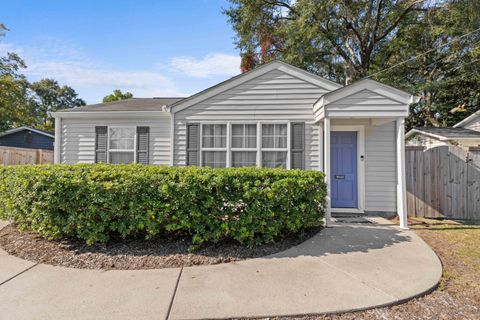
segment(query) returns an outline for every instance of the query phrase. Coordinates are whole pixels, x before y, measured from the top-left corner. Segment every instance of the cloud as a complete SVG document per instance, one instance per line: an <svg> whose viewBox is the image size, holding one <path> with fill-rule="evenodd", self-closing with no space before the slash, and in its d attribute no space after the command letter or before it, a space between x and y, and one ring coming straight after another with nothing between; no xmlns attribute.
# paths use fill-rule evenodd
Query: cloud
<svg viewBox="0 0 480 320"><path fill-rule="evenodd" d="M175 57L170 60L168 67L173 70L180 72L190 77L197 78L205 78L217 76L231 76L239 74L240 56L231 55L220 53L214 53L208 55L201 59L198 59L193 57L185 56Z"/></svg>
<svg viewBox="0 0 480 320"><path fill-rule="evenodd" d="M165 64L153 64L151 69L139 69L128 70L114 66L100 59L90 57L84 50L74 43L49 37L44 37L30 40L28 45L0 42L0 56L9 51L18 53L26 62L28 68L22 71L32 82L44 78L54 78L62 84L71 86L78 92L80 97L91 103L97 102L114 89L131 92L137 97L172 96L189 96L188 91L196 91L205 81L209 86L212 81L216 82L223 77L230 77L239 73L240 57L221 53L212 53L200 59L188 56L181 56L172 58ZM182 80L183 91L179 89L175 83ZM188 81L188 79L207 79L203 81Z"/></svg>
<svg viewBox="0 0 480 320"><path fill-rule="evenodd" d="M159 73L147 71L132 71L116 70L112 68L106 68L87 62L65 61L53 61L36 61L30 65L25 74L37 77L50 77L73 86L104 86L118 88L126 90L134 91L134 95L138 96L139 93L151 95L157 94L172 95L179 95L178 91L174 83L165 76Z"/></svg>
<svg viewBox="0 0 480 320"><path fill-rule="evenodd" d="M122 70L88 57L77 47L73 44L55 39L49 38L42 39L29 46L20 46L10 43L0 43L0 56L10 51L18 53L26 61L28 68L22 72L34 81L43 78L53 78L64 84L71 86L90 102L95 102L114 89L128 90L138 97L167 96L188 96L177 88L174 82L162 73L154 70Z"/></svg>

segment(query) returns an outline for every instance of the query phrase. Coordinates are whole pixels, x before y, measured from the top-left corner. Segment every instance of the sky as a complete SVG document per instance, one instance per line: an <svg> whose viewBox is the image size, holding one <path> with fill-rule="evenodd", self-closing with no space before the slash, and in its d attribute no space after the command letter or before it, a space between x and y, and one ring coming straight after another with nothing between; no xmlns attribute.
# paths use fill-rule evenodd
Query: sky
<svg viewBox="0 0 480 320"><path fill-rule="evenodd" d="M3 2L0 14L0 21L10 29L0 41L0 56L10 51L18 54L25 60L28 67L23 72L31 82L44 78L53 78L63 85L69 85L89 104L101 102L102 98L116 89L132 92L135 97L157 97L188 96L238 74L240 61L239 52L234 43L234 33L221 9L229 6L227 0L80 0L76 1L46 0L17 0Z"/></svg>

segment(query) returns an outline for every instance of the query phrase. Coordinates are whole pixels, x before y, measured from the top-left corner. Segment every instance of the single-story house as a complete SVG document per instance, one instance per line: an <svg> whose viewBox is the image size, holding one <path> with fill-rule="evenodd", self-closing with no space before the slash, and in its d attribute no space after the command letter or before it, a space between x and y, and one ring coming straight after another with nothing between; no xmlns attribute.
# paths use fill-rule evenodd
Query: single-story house
<svg viewBox="0 0 480 320"><path fill-rule="evenodd" d="M17 128L11 129L4 132L0 133L0 146L15 147L22 148L54 150L54 144L55 134L51 132L33 128L27 126L23 126Z"/></svg>
<svg viewBox="0 0 480 320"><path fill-rule="evenodd" d="M462 147L466 149L480 147L480 111L478 111L451 127L417 127L410 130L406 135L406 146L422 146L427 148L427 149L439 146L448 145L454 145Z"/></svg>
<svg viewBox="0 0 480 320"><path fill-rule="evenodd" d="M54 113L56 121L55 163L93 163L97 162L116 163L134 162L163 165L184 166L238 167L242 166L275 167L291 169L323 170L326 174L329 193L326 220L328 224L332 212L371 213L398 213L402 227L407 227L406 212L404 133L404 119L408 116L409 104L416 101L415 97L398 89L367 79L343 86L280 61L273 61L186 98L169 98L133 99L75 108Z"/></svg>

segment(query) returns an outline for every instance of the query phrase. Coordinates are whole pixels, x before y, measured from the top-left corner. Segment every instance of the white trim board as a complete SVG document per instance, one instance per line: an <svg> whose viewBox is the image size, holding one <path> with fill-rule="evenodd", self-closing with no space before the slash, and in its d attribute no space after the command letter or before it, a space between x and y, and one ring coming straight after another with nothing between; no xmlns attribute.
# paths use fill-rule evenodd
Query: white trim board
<svg viewBox="0 0 480 320"><path fill-rule="evenodd" d="M473 120L477 117L480 117L480 110L478 111L477 111L472 114L464 119L453 126L454 128L461 127L466 124L467 124Z"/></svg>
<svg viewBox="0 0 480 320"><path fill-rule="evenodd" d="M357 132L357 175L358 173L357 182L357 190L358 208L331 208L331 212L361 213L365 211L365 125L332 125L330 131L344 131ZM331 159L331 150L329 150L329 155Z"/></svg>
<svg viewBox="0 0 480 320"><path fill-rule="evenodd" d="M170 113L161 111L97 111L93 112L55 112L51 114L56 118L79 118L94 119L105 118L110 119L127 118L125 119L152 117L170 117Z"/></svg>

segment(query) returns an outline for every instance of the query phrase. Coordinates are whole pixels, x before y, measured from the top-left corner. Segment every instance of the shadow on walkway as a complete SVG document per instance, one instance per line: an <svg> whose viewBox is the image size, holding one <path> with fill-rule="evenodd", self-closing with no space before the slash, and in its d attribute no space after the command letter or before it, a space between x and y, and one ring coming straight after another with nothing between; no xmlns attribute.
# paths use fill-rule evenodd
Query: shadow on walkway
<svg viewBox="0 0 480 320"><path fill-rule="evenodd" d="M361 252L366 253L372 250L380 249L411 241L411 237L400 229L394 227L374 224L350 224L336 223L333 227L324 229L312 238L297 246L276 254L269 256L268 258L307 256L319 256L339 254L345 254L353 252Z"/></svg>

